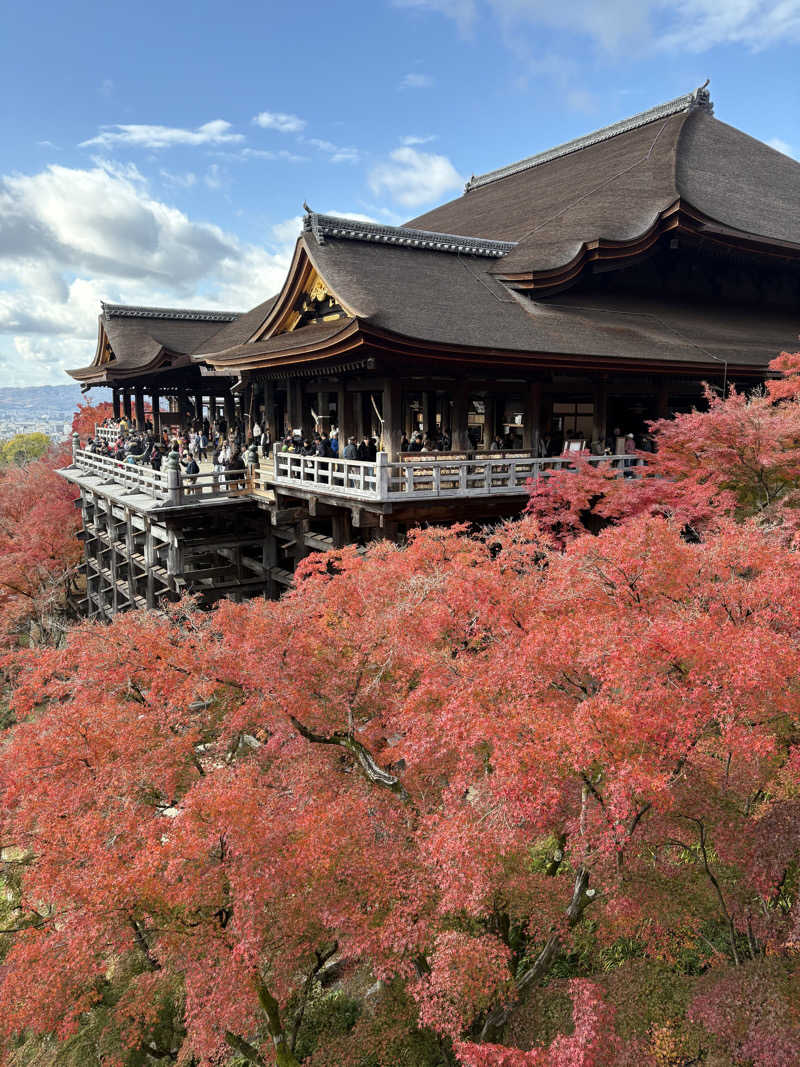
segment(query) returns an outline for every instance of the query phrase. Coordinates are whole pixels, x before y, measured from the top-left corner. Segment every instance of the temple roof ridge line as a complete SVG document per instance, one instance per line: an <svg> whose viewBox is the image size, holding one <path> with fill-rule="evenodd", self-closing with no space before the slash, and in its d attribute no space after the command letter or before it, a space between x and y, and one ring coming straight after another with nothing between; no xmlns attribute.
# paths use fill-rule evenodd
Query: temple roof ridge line
<svg viewBox="0 0 800 1067"><path fill-rule="evenodd" d="M496 258L500 258L516 247L516 242L505 241L451 234L369 222L316 213L308 210L304 220L304 231L312 233L318 244L324 244L326 236L349 240L370 241L423 249Z"/></svg>
<svg viewBox="0 0 800 1067"><path fill-rule="evenodd" d="M101 302L102 314L110 318L140 318L215 322L226 323L235 321L243 313L239 312L192 309L181 309L114 304Z"/></svg>
<svg viewBox="0 0 800 1067"><path fill-rule="evenodd" d="M701 109L713 116L713 104L710 97L707 80L705 84L691 92L632 116L514 163L471 178L465 185L464 193L501 179L565 156L653 122L687 110Z"/></svg>

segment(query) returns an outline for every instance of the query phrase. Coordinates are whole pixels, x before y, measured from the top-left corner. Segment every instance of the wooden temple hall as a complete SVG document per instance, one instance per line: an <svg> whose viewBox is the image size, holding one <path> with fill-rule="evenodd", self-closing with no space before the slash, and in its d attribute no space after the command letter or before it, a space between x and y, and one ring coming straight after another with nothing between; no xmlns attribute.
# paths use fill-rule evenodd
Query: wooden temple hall
<svg viewBox="0 0 800 1067"><path fill-rule="evenodd" d="M520 512L529 481L566 462L571 449L619 453L628 432L640 443L648 420L690 407L701 400L701 384L752 386L764 377L768 362L782 350L798 348L800 314L800 164L717 119L706 88L469 181L461 196L397 228L307 212L281 292L246 313L103 306L94 360L72 375L86 387L111 387L116 410L144 423L147 402L154 422L187 423L198 414L260 424L276 445L239 481L206 470L190 484L174 470L153 471L89 453L76 442L73 464L61 473L80 487L85 529L88 613L102 616L189 590L209 603L221 596L274 595L291 582L293 567L308 551L402 535L413 524L455 520L490 521ZM338 426L338 459L281 450L287 432L306 436ZM375 460L343 458L349 437L377 439ZM424 451L409 450L417 432Z"/></svg>

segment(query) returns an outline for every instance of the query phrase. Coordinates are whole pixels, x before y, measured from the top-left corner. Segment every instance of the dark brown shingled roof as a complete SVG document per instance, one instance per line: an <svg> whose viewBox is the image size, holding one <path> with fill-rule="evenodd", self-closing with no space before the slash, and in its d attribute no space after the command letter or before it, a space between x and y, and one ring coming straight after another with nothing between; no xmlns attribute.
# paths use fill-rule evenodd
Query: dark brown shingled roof
<svg viewBox="0 0 800 1067"><path fill-rule="evenodd" d="M745 309L624 296L565 294L552 300L535 301L512 292L488 271L497 267L491 260L402 247L328 238L319 246L309 233L303 240L320 275L338 292L364 323L397 335L434 343L471 348L611 358L626 361L710 364L717 360L746 366L763 366L783 348L796 346L800 316L760 314Z"/></svg>
<svg viewBox="0 0 800 1067"><path fill-rule="evenodd" d="M686 108L639 125L634 118L611 136L590 135L585 146L570 150L530 165L519 164L484 179L464 195L411 221L408 226L514 241L519 245L495 265L495 272L507 277L518 273L556 271L572 261L591 241L632 242L646 234L672 206L682 202L725 229L758 238L800 245L800 164L714 118L707 103L699 105L688 96Z"/></svg>
<svg viewBox="0 0 800 1067"><path fill-rule="evenodd" d="M156 367L162 354L170 353L173 367L189 364L189 356L195 349L214 345L214 337L220 336L222 348L250 334L249 323L239 326L240 320L249 318L237 312L215 311L104 304L99 320L99 328L104 330L115 357L110 363L101 363L99 350L90 366L68 372L77 380L86 381L127 376Z"/></svg>
<svg viewBox="0 0 800 1067"><path fill-rule="evenodd" d="M240 364L252 358L276 355L293 352L306 346L320 346L352 327L353 319L342 319L329 324L313 324L297 330L279 334L267 339L251 343L243 343L221 351L209 352L209 360L214 367L224 371L228 366L233 371L238 369Z"/></svg>
<svg viewBox="0 0 800 1067"><path fill-rule="evenodd" d="M215 333L192 350L194 354L209 351L218 352L245 342L254 334L270 312L278 296L273 296L249 311L241 314L233 321L223 326Z"/></svg>

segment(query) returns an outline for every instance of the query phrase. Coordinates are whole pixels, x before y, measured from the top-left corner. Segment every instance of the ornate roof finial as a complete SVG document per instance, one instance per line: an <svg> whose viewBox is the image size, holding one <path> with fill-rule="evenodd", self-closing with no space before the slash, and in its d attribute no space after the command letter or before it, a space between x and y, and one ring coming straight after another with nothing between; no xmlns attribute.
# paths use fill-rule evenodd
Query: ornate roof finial
<svg viewBox="0 0 800 1067"><path fill-rule="evenodd" d="M692 96L692 107L701 108L708 111L710 115L713 114L713 104L710 97L710 93L708 89L710 82L710 78L707 78L704 84L696 89Z"/></svg>

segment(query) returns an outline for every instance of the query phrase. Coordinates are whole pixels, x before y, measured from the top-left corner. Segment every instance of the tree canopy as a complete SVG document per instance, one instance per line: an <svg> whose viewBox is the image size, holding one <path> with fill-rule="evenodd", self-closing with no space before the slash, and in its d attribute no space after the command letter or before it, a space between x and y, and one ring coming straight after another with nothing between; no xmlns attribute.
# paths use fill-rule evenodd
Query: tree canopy
<svg viewBox="0 0 800 1067"><path fill-rule="evenodd" d="M418 531L401 548L380 542L363 556L352 547L304 561L294 590L278 602L229 603L202 613L190 601L74 628L60 648L18 650L6 659L16 723L0 754L0 837L11 894L3 929L6 955L0 974L0 1029L10 1063L36 1040L81 1048L86 1062L110 1063L445 1064L488 1066L712 1063L790 1064L800 1041L798 867L800 848L800 562L791 521L800 449L792 429L800 406L790 366L778 389L752 398L710 399L710 411L659 425L658 477L610 479L583 469L536 489L528 516L474 536L459 528ZM346 1025L308 1030L332 972L353 997ZM583 527L595 515L607 526L596 536Z"/></svg>

